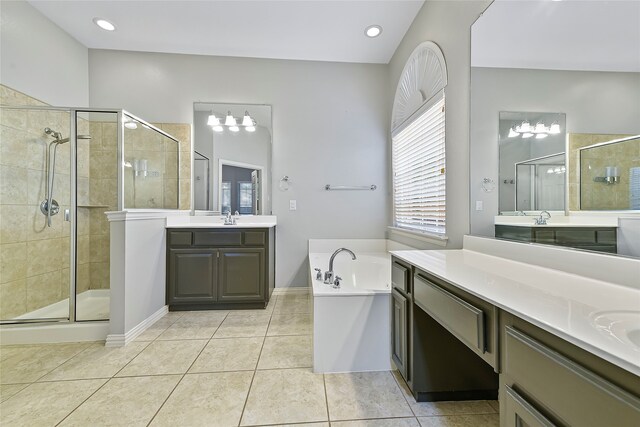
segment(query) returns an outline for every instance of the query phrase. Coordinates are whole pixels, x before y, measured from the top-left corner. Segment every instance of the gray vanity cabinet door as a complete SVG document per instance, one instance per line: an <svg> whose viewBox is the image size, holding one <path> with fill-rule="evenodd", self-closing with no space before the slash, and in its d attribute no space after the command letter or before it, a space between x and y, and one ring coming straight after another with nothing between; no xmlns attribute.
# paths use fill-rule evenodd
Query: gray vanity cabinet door
<svg viewBox="0 0 640 427"><path fill-rule="evenodd" d="M220 268L218 282L218 302L224 302L255 301L263 301L265 297L265 250L261 248L238 248L236 249L220 249Z"/></svg>
<svg viewBox="0 0 640 427"><path fill-rule="evenodd" d="M508 386L505 386L506 395L504 400L505 405L503 417L506 421L506 425L502 427L555 427L555 425L531 405L520 395Z"/></svg>
<svg viewBox="0 0 640 427"><path fill-rule="evenodd" d="M408 320L407 313L408 307L406 298L393 288L392 295L392 338L392 358L403 378L407 379L407 348L408 350L407 335Z"/></svg>
<svg viewBox="0 0 640 427"><path fill-rule="evenodd" d="M169 305L177 303L207 303L216 301L216 292L215 279L217 275L217 250L191 249L177 249L169 248L168 288L167 301Z"/></svg>

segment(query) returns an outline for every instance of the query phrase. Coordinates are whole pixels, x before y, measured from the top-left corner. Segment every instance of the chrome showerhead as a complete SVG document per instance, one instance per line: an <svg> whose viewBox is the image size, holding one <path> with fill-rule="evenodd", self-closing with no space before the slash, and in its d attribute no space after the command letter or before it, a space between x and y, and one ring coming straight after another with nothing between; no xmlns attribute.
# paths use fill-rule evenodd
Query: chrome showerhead
<svg viewBox="0 0 640 427"><path fill-rule="evenodd" d="M58 140L61 138L62 134L59 132L57 132L48 127L47 126L44 130L44 132L48 135L50 135L57 140Z"/></svg>
<svg viewBox="0 0 640 427"><path fill-rule="evenodd" d="M66 138L62 139L62 134L51 129L51 128L48 127L44 129L44 131L47 135L50 135L56 140L51 143L59 144L63 144L69 142L69 138ZM92 136L84 134L80 134L76 136L78 140L90 140Z"/></svg>

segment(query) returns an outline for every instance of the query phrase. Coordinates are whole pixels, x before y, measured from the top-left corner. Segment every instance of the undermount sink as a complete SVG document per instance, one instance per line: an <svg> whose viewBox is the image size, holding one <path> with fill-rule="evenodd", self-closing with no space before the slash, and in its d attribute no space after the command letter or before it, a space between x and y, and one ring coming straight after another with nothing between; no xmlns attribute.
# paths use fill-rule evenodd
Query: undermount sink
<svg viewBox="0 0 640 427"><path fill-rule="evenodd" d="M629 344L640 350L640 311L634 310L622 310L618 311L606 311L594 313L591 317L593 326L603 333L605 333L624 343Z"/></svg>

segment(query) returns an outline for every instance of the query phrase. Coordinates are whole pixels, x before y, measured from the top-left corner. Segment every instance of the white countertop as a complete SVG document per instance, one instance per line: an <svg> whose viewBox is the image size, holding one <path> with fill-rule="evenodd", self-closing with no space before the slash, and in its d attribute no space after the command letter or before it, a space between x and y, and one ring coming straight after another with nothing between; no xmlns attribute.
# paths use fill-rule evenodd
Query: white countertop
<svg viewBox="0 0 640 427"><path fill-rule="evenodd" d="M535 224L535 220L540 215L530 216L517 216L499 215L494 217L494 225L504 225L524 227L538 227L542 228L555 227L618 227L618 216L595 216L571 215L567 216L563 215L554 215L547 220L547 224L543 225L539 225Z"/></svg>
<svg viewBox="0 0 640 427"><path fill-rule="evenodd" d="M218 216L174 216L167 217L166 224L166 228L269 228L277 226L277 220L276 216L266 215L244 215L237 218L237 223L233 225L224 225L224 217Z"/></svg>
<svg viewBox="0 0 640 427"><path fill-rule="evenodd" d="M640 315L633 314L640 312L640 290L626 287L551 269L523 263L468 250L413 250L409 251L391 251L393 255L410 263L462 289L590 352L640 377L640 347L620 339L611 333L616 325L603 326L602 319L612 312L621 312L632 324L633 329L640 329Z"/></svg>

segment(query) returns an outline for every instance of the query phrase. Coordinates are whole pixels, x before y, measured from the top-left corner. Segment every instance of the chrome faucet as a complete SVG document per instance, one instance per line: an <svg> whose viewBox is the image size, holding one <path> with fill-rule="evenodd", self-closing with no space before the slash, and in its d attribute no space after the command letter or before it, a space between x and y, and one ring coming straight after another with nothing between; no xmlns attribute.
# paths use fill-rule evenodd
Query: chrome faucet
<svg viewBox="0 0 640 427"><path fill-rule="evenodd" d="M231 216L231 211L227 211L226 215L224 218L224 225L236 225L236 218Z"/></svg>
<svg viewBox="0 0 640 427"><path fill-rule="evenodd" d="M539 216L539 217L534 220L536 225L547 225L547 220L551 218L551 214L548 211L544 210L543 212L542 210ZM543 217L543 214L546 214L546 217Z"/></svg>
<svg viewBox="0 0 640 427"><path fill-rule="evenodd" d="M324 274L324 284L334 284L334 280L333 263L335 258L339 253L344 251L349 253L352 257L352 260L356 260L356 255L350 250L346 248L340 248L334 252L330 258L329 265L329 269ZM339 280L338 285L339 287Z"/></svg>

